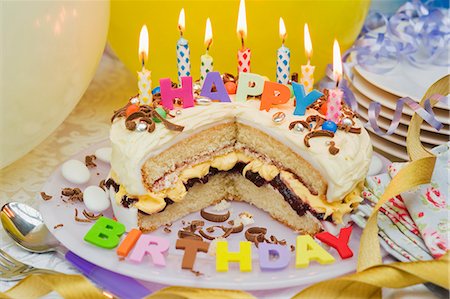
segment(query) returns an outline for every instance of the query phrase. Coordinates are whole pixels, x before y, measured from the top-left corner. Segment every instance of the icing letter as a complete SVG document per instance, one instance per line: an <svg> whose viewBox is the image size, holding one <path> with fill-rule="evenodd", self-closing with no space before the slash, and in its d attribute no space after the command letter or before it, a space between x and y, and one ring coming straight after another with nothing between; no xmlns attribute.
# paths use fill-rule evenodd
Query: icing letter
<svg viewBox="0 0 450 299"><path fill-rule="evenodd" d="M99 247L110 249L115 248L119 244L120 240L120 236L125 233L125 227L123 224L102 216L96 222L90 229L84 237L85 241L90 243Z"/></svg>
<svg viewBox="0 0 450 299"><path fill-rule="evenodd" d="M290 98L290 89L285 85L268 81L264 81L264 90L261 99L260 110L264 110L269 111L272 105L283 104L288 102Z"/></svg>
<svg viewBox="0 0 450 299"><path fill-rule="evenodd" d="M126 257L131 250L134 246L141 235L142 233L140 230L136 229L132 229L126 236L125 238L117 249L117 254L122 257Z"/></svg>
<svg viewBox="0 0 450 299"><path fill-rule="evenodd" d="M244 102L247 100L247 96L257 96L263 93L264 83L264 78L260 75L249 73L244 73L240 72L239 75L238 85L236 95L236 100Z"/></svg>
<svg viewBox="0 0 450 299"><path fill-rule="evenodd" d="M179 88L172 89L172 84L170 78L160 79L161 100L163 106L171 110L173 109L173 100L176 98L182 99L183 107L184 108L194 107L193 89L192 82L192 77L181 77L182 86Z"/></svg>
<svg viewBox="0 0 450 299"><path fill-rule="evenodd" d="M339 235L337 238L328 232L322 232L315 235L315 239L316 238L322 242L336 249L342 259L346 259L352 257L354 252L349 248L348 244L352 231L352 227L350 226L345 228L341 228Z"/></svg>
<svg viewBox="0 0 450 299"><path fill-rule="evenodd" d="M190 269L192 270L194 265L197 253L197 252L201 252L208 253L209 243L201 241L190 239L178 239L176 242L176 249L184 249L185 251L182 262L182 269Z"/></svg>
<svg viewBox="0 0 450 299"><path fill-rule="evenodd" d="M218 241L216 251L216 270L220 272L228 272L228 262L240 262L240 272L250 272L252 268L251 251L251 242L245 241L240 242L240 252L228 252L228 243L225 241Z"/></svg>
<svg viewBox="0 0 450 299"><path fill-rule="evenodd" d="M163 254L167 253L169 246L169 241L163 238L147 235L142 235L139 239L129 258L132 262L141 262L144 256L147 254L151 255L152 260L155 265L160 266L165 266L166 264L165 258Z"/></svg>
<svg viewBox="0 0 450 299"><path fill-rule="evenodd" d="M294 115L301 116L305 115L306 108L313 103L323 95L322 93L314 89L307 95L305 93L304 86L295 82L292 82L292 86L294 91L294 93L296 100L296 107L294 111Z"/></svg>
<svg viewBox="0 0 450 299"><path fill-rule="evenodd" d="M280 270L286 268L289 264L291 256L290 257L290 252L287 247L278 244L260 243L258 249L259 257L259 261L261 270ZM271 255L275 255L277 258L271 258Z"/></svg>
<svg viewBox="0 0 450 299"><path fill-rule="evenodd" d="M302 235L297 237L296 244L296 267L301 268L308 267L310 260L314 260L322 264L332 264L335 260L333 256L332 256L323 248L316 242L314 240L310 235Z"/></svg>
<svg viewBox="0 0 450 299"><path fill-rule="evenodd" d="M206 76L200 95L206 97L207 97L213 100L218 100L221 102L231 102L231 101L219 72L209 72ZM215 92L210 91L212 90L213 84L216 88Z"/></svg>

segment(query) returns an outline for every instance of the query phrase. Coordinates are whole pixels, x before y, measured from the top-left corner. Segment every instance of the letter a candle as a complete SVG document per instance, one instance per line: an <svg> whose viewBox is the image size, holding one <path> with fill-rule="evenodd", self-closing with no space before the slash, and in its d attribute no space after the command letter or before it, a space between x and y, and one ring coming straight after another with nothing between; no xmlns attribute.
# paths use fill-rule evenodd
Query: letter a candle
<svg viewBox="0 0 450 299"><path fill-rule="evenodd" d="M238 74L242 72L246 73L250 71L250 62L251 52L249 48L245 48L244 40L247 34L246 13L245 4L245 0L240 1L239 9L237 27L237 32L241 40L241 48L238 52L237 59L238 57Z"/></svg>
<svg viewBox="0 0 450 299"><path fill-rule="evenodd" d="M333 49L333 75L336 82L336 86L334 89L330 90L328 99L327 104L327 108L326 119L335 123L338 124L341 111L341 102L343 95L342 90L338 87L342 74L342 64L339 45L335 39Z"/></svg>

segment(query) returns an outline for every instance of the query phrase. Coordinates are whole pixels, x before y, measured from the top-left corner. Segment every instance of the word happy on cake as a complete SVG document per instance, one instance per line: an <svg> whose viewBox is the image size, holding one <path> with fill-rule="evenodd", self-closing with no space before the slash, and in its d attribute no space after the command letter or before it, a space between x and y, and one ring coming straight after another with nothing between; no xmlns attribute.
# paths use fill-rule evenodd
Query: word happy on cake
<svg viewBox="0 0 450 299"><path fill-rule="evenodd" d="M166 267L166 257L169 253L170 243L166 238L144 234L139 229L132 229L121 239L126 230L123 224L114 220L101 216L85 235L84 240L89 243L98 247L109 249L117 248L116 252L119 257L137 263L141 263L146 255L150 257L154 266ZM228 272L230 262L239 262L239 269L243 272L252 272L252 243L248 241L239 241L239 250L233 252L229 250L227 241L217 241L216 246L216 272ZM306 268L312 260L322 264L332 264L336 259L309 235L299 235L296 240L295 268ZM289 247L285 245L266 243L259 243L257 250L259 258L259 266L262 271L282 270L288 266L292 257ZM192 270L198 253L206 254L209 249L210 243L192 239L185 238L176 240L175 249L184 251L181 268ZM353 253L348 244L352 230L351 226L342 229L337 237L327 232L322 232L315 235L316 239L336 250L342 259L352 258Z"/></svg>
<svg viewBox="0 0 450 299"><path fill-rule="evenodd" d="M269 111L272 105L285 104L291 99L291 91L288 86L278 83L267 81L261 76L256 74L240 72L236 94L236 101L246 101L248 96L261 96L260 110L264 110ZM183 108L193 107L195 103L193 93L193 86L192 77L181 77L181 87L177 88L172 88L172 81L168 78L160 79L161 102L164 107L171 110L174 108L174 100L178 98L182 100ZM209 72L206 77L201 91L200 96L205 97L222 102L231 102L231 101L219 72ZM323 95L320 91L314 90L305 95L305 89L303 85L296 82L292 82L292 87L294 95L296 99L296 107L293 114L300 116L305 114L306 108Z"/></svg>

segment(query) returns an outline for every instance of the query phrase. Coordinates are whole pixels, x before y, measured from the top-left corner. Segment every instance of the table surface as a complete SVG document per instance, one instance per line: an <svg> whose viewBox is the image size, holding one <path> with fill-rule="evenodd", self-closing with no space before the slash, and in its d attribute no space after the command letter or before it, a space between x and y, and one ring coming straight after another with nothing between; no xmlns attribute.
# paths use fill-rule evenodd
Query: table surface
<svg viewBox="0 0 450 299"><path fill-rule="evenodd" d="M1 206L7 202L14 201L23 202L37 208L39 202L37 197L47 178L57 166L78 152L108 137L110 125L110 118L114 109L121 106L133 95L137 93L137 83L136 76L125 68L108 48L102 58L95 76L79 103L63 123L46 139L39 146L17 161L0 171L0 202ZM15 246L2 228L0 232L1 247L20 260L38 267L48 268L67 273L77 273L63 258L53 254L31 254ZM385 289L383 293L385 298L437 298L422 285L398 290ZM301 287L261 292L252 292L259 298L289 298L303 288ZM0 291L4 291L15 284L13 283L0 282ZM144 283L151 290L156 290L164 286L163 285ZM53 293L44 298L59 298L57 294ZM384 262L392 262L391 258Z"/></svg>

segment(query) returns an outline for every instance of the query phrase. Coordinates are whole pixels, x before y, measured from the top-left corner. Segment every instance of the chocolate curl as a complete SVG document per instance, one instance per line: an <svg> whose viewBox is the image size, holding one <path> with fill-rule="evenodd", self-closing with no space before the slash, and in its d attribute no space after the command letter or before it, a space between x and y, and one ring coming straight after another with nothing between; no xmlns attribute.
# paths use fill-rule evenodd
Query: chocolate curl
<svg viewBox="0 0 450 299"><path fill-rule="evenodd" d="M265 234L267 233L267 229L262 227L251 227L245 231L245 236L248 241L255 243L255 244L258 248L258 244L265 241Z"/></svg>
<svg viewBox="0 0 450 299"><path fill-rule="evenodd" d="M334 141L330 141L329 152L330 154L335 155L338 153L339 153L339 147L338 149L335 145L335 142Z"/></svg>
<svg viewBox="0 0 450 299"><path fill-rule="evenodd" d="M334 137L334 133L329 131L321 130L317 130L319 131L315 131L307 133L304 139L304 143L306 147L310 147L310 145L309 141L311 138L320 137L328 137L332 138Z"/></svg>
<svg viewBox="0 0 450 299"><path fill-rule="evenodd" d="M224 222L229 219L230 215L230 213L228 210L226 214L215 214L207 212L203 209L202 209L200 213L201 216L206 220L213 222Z"/></svg>
<svg viewBox="0 0 450 299"><path fill-rule="evenodd" d="M184 126L177 125L168 121L165 119L154 110L152 110L151 115L153 117L154 117L158 118L167 129L173 131L177 131L181 132L184 130Z"/></svg>
<svg viewBox="0 0 450 299"><path fill-rule="evenodd" d="M187 231L182 231L182 230L178 232L178 237L181 239L189 239L201 241L203 240L201 236L198 235L193 232Z"/></svg>
<svg viewBox="0 0 450 299"><path fill-rule="evenodd" d="M295 126L295 125L299 123L303 125L303 127L307 129L308 131L312 131L311 130L309 123L306 123L308 122L301 120L297 120L299 121L295 121L291 122L289 126L289 130L292 130Z"/></svg>

